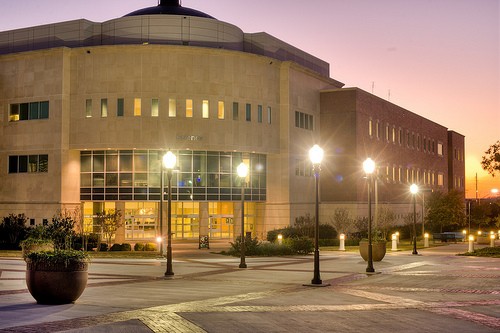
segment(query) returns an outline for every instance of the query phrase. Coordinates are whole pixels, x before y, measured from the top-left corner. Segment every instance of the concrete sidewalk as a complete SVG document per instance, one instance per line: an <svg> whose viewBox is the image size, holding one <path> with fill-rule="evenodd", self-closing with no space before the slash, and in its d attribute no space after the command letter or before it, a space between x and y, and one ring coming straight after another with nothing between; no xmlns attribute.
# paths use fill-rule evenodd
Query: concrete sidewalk
<svg viewBox="0 0 500 333"><path fill-rule="evenodd" d="M356 252L321 251L320 271L323 282L331 285L322 288L305 286L313 277L313 256L293 257L247 258L248 269L238 269L239 258L226 257L210 252L219 250L216 245L210 250L199 250L192 244L175 244L173 268L176 276L172 279L164 279L165 260L94 260L90 268L89 283L81 298L74 304L55 306L38 305L27 291L24 278L24 261L12 259L0 259L0 332L246 332L366 332L376 330L380 332L500 332L500 259L455 256L467 250L467 243L458 243L419 251L419 255L411 255L411 251L388 252L383 261L374 263L377 274L365 275L366 264Z"/></svg>

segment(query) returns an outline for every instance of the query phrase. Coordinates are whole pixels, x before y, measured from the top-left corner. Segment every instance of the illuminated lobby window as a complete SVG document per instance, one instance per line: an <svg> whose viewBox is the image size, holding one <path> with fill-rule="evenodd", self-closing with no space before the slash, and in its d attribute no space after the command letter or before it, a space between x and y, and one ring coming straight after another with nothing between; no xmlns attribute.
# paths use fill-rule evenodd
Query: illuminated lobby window
<svg viewBox="0 0 500 333"><path fill-rule="evenodd" d="M169 117L176 117L176 100L174 99L169 99Z"/></svg>
<svg viewBox="0 0 500 333"><path fill-rule="evenodd" d="M101 99L101 117L105 118L106 117L108 116L108 100L106 99Z"/></svg>
<svg viewBox="0 0 500 333"><path fill-rule="evenodd" d="M209 118L209 101L207 100L203 100L202 103L202 118L206 118L205 119Z"/></svg>
<svg viewBox="0 0 500 333"><path fill-rule="evenodd" d="M192 118L193 116L193 103L192 99L186 99L186 118Z"/></svg>
<svg viewBox="0 0 500 333"><path fill-rule="evenodd" d="M141 116L141 98L135 98L134 101L134 116Z"/></svg>
<svg viewBox="0 0 500 333"><path fill-rule="evenodd" d="M152 99L151 104L151 116L154 117L158 117L159 115L159 100L157 99Z"/></svg>
<svg viewBox="0 0 500 333"><path fill-rule="evenodd" d="M225 110L224 101L218 101L218 119L224 119L225 117Z"/></svg>

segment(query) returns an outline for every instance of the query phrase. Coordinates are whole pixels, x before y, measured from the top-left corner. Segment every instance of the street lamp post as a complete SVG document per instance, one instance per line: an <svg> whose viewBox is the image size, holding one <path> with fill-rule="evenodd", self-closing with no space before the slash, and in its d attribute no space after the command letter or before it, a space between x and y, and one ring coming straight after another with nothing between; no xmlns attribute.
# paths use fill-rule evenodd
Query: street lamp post
<svg viewBox="0 0 500 333"><path fill-rule="evenodd" d="M163 219L164 193L164 170L163 159L162 158L161 164L161 168L160 191L160 195L159 216L159 234L160 234L158 238L159 246L159 252L161 257L163 257L164 253L163 244L164 235L163 230Z"/></svg>
<svg viewBox="0 0 500 333"><path fill-rule="evenodd" d="M237 173L241 180L241 229L240 252L240 261L239 268L247 268L247 265L245 261L245 257L246 247L245 241L244 218L244 198L245 192L244 194L245 181L248 174L248 166L242 161L237 168Z"/></svg>
<svg viewBox="0 0 500 333"><path fill-rule="evenodd" d="M368 262L366 270L367 273L371 273L375 272L373 265L372 244L372 224L371 193L371 189L372 175L375 170L375 162L371 158L367 158L363 163L363 168L366 174L367 179L368 197Z"/></svg>
<svg viewBox="0 0 500 333"><path fill-rule="evenodd" d="M167 265L166 269L165 276L173 276L174 274L172 267L172 244L171 221L171 181L173 169L176 164L176 156L169 150L163 157L163 163L162 170L164 166L167 170L168 186L168 196L167 219ZM163 188L162 190L162 197L163 195Z"/></svg>
<svg viewBox="0 0 500 333"><path fill-rule="evenodd" d="M314 262L314 275L311 284L316 285L321 285L322 281L320 277L319 256L319 181L320 167L324 154L324 150L317 145L314 145L309 151L309 156L313 166L313 170L315 178L315 239Z"/></svg>
<svg viewBox="0 0 500 333"><path fill-rule="evenodd" d="M416 228L416 195L418 192L418 187L415 183L410 186L410 192L412 193L413 197L413 250L412 255L418 255L416 241L417 243Z"/></svg>

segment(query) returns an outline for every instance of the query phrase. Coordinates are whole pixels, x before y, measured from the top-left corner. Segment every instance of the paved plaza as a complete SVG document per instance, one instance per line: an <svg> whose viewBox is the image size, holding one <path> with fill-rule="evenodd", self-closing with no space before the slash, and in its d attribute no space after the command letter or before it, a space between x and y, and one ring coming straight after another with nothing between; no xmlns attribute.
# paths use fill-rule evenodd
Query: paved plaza
<svg viewBox="0 0 500 333"><path fill-rule="evenodd" d="M26 289L25 278L25 263L19 259L0 258L0 332L165 332L406 332L500 332L500 259L456 256L467 251L467 244L461 243L419 250L419 255L412 255L410 251L388 252L383 261L373 263L377 274L369 275L365 274L366 264L356 252L322 251L320 265L322 281L330 286L320 287L307 286L313 276L313 256L247 258L248 269L238 269L239 259L213 253L227 247L227 243L215 245L209 250L197 250L197 244L174 244L174 278L166 280L163 276L166 266L165 259L95 259L90 266L88 287L75 304L52 306L37 304Z"/></svg>

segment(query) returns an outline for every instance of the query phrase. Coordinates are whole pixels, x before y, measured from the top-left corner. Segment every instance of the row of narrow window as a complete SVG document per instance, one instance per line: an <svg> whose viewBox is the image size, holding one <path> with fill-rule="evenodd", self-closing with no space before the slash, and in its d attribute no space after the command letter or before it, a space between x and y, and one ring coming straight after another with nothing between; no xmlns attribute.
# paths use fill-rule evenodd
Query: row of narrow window
<svg viewBox="0 0 500 333"><path fill-rule="evenodd" d="M49 101L44 101L36 102L22 103L10 104L9 113L9 121L12 122L28 120L43 119L49 118Z"/></svg>
<svg viewBox="0 0 500 333"><path fill-rule="evenodd" d="M48 172L48 155L29 155L9 156L9 173L43 173Z"/></svg>
<svg viewBox="0 0 500 333"><path fill-rule="evenodd" d="M425 152L434 154L436 153L440 156L444 156L443 144L439 142L436 144L435 140L430 138L425 137L421 138L420 134L416 134L407 130L406 133L406 147L424 151ZM395 127L391 127L386 123L384 137L387 142L397 143L400 145L404 145L404 135L403 129L399 128L397 131ZM368 133L370 137L374 137L378 139L382 139L382 132L380 128L380 122L376 121L375 127L372 120L370 119L368 123Z"/></svg>
<svg viewBox="0 0 500 333"><path fill-rule="evenodd" d="M182 104L184 117L189 118L196 117L197 112L204 119L215 117L222 120L226 118L226 106L224 101L217 101L215 108L212 107L209 100L202 100L200 105L196 103L191 99L187 99L182 103L178 103L177 99L168 99L168 105L167 107L168 117L177 117L180 111L178 105ZM257 123L263 123L265 117L268 124L272 123L272 109L269 105L264 116L264 109L262 105L257 105ZM142 98L134 98L132 108L133 112L133 116L142 116L143 112ZM151 99L150 113L151 117L159 117L161 109L159 99ZM125 101L123 97L116 100L116 105L115 109L117 118L125 116ZM104 118L108 117L110 108L107 97L100 100L100 116ZM232 102L232 120L240 120L240 102ZM85 117L90 119L93 115L93 100L87 98L85 108ZM246 103L244 109L244 119L251 123L253 114L252 109L252 104Z"/></svg>
<svg viewBox="0 0 500 333"><path fill-rule="evenodd" d="M295 127L304 129L309 130L314 130L314 116L309 114L297 111L295 111Z"/></svg>

